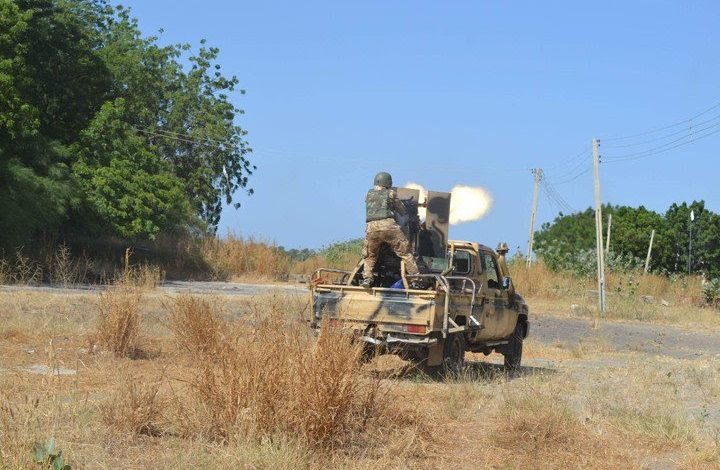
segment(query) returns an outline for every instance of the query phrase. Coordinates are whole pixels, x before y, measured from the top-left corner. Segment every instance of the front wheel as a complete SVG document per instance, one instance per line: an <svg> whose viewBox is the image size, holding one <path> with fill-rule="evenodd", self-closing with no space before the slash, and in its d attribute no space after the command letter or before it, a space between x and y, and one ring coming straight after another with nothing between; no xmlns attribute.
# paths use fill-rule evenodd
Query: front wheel
<svg viewBox="0 0 720 470"><path fill-rule="evenodd" d="M518 320L516 326L503 354L504 356L504 367L508 370L514 371L520 367L522 357L524 330L524 326L522 322Z"/></svg>

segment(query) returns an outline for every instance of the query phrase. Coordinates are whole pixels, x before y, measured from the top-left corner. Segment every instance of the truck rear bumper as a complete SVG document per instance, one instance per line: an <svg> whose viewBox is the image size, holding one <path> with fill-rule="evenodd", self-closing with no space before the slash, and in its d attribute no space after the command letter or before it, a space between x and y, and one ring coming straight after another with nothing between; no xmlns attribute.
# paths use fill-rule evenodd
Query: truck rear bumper
<svg viewBox="0 0 720 470"><path fill-rule="evenodd" d="M435 338L426 337L414 338L405 338L395 337L389 334L384 338L374 338L367 336L363 336L361 339L366 342L377 346L400 345L404 344L411 345L417 345L419 346L435 344L438 340Z"/></svg>

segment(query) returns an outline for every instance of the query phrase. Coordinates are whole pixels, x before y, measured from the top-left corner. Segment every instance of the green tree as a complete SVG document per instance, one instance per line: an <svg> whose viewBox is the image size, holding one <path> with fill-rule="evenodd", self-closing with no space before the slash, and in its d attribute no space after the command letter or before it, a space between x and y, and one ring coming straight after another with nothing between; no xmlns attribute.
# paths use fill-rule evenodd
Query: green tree
<svg viewBox="0 0 720 470"><path fill-rule="evenodd" d="M656 230L651 263L651 269L662 272L682 273L687 271L690 211L694 210L696 218L693 224L693 253L692 272L705 272L713 276L720 276L720 216L706 209L703 201L691 203L673 204L663 216L642 206L638 208L608 205L602 206L606 225L608 215L612 214L612 231L608 267L637 267L640 261L645 259L652 230ZM551 223L544 224L536 234L536 251L552 269L568 269L587 276L594 272L595 229L593 209L569 215L560 215Z"/></svg>
<svg viewBox="0 0 720 470"><path fill-rule="evenodd" d="M705 272L714 277L720 276L720 215L706 209L704 201L693 201L693 203L672 204L665 214L665 223L662 233L663 247L660 253L660 262L663 268L670 272L686 272L688 265L689 247L691 224L692 226L692 246L691 271L696 272ZM691 221L690 214L692 210L696 220Z"/></svg>
<svg viewBox="0 0 720 470"><path fill-rule="evenodd" d="M254 169L246 157L251 150L244 139L246 132L235 123L242 111L233 105L229 96L237 90L238 78L224 76L218 63L219 50L202 44L195 50L188 44L161 46L157 37L144 37L127 8L112 6L105 0L0 0L0 225L0 248L11 248L26 243L39 231L72 232L101 235L110 234L131 238L151 238L163 231L197 228L215 230L224 203L232 204L239 190L248 190L248 179Z"/></svg>
<svg viewBox="0 0 720 470"><path fill-rule="evenodd" d="M108 233L127 238L153 238L162 231L179 230L178 224L192 221L192 212L184 196L182 183L170 170L170 166L149 149L143 139L135 134L125 122L125 100L119 99L104 105L87 128L81 134L79 142L73 149L78 154L78 161L72 166L77 188L85 195L77 213L77 219L82 221L96 233Z"/></svg>

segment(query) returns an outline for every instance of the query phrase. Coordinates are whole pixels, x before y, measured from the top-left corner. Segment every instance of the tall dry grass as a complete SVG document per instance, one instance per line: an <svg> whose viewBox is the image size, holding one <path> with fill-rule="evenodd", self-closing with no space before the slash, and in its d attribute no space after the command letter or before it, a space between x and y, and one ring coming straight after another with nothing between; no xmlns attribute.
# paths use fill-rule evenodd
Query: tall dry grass
<svg viewBox="0 0 720 470"><path fill-rule="evenodd" d="M140 310L142 297L142 292L137 288L131 285L121 283L114 286L110 286L101 292L99 300L99 313L96 332L96 339L100 346L120 357L131 357L138 351L141 322L141 314Z"/></svg>
<svg viewBox="0 0 720 470"><path fill-rule="evenodd" d="M154 381L147 382L141 378L123 374L118 382L120 386L114 391L108 401L100 405L100 411L103 422L112 429L134 435L161 436L164 422L163 414L168 403L166 398L159 393L162 381L162 377Z"/></svg>
<svg viewBox="0 0 720 470"><path fill-rule="evenodd" d="M316 255L306 260L295 262L291 265L290 270L292 273L297 274L310 275L320 268L326 268L350 270L354 269L359 260L358 256L352 253L343 253L338 258L330 259L323 255Z"/></svg>
<svg viewBox="0 0 720 470"><path fill-rule="evenodd" d="M169 327L175 338L178 349L201 355L212 353L219 351L223 341L223 336L227 331L227 323L223 320L221 302L216 298L206 298L189 295L181 295L172 300L168 306L169 314Z"/></svg>
<svg viewBox="0 0 720 470"><path fill-rule="evenodd" d="M699 302L702 297L702 278L698 276L672 278L656 274L644 274L640 272L617 272L607 271L606 276L606 291L612 295L629 297L650 296L666 298L675 302L692 303ZM592 278L582 278L569 273L552 271L540 260L528 267L522 262L510 263L510 269L514 283L519 293L526 297L535 297L553 299L572 296L579 297L597 289L596 279Z"/></svg>
<svg viewBox="0 0 720 470"><path fill-rule="evenodd" d="M213 238L208 238L202 241L201 248L203 257L210 268L215 279L224 280L246 277L256 277L272 279L279 279L285 277L289 271L290 260L277 246L263 241L258 241L251 238L243 238L230 233L225 239Z"/></svg>
<svg viewBox="0 0 720 470"><path fill-rule="evenodd" d="M398 426L413 426L412 413L406 415L397 409L398 400L393 388L360 373L362 347L344 332L324 324L316 339L305 323L279 309L254 316L243 326L224 321L216 304L186 297L176 302L172 329L183 350L194 352L196 373L190 383L194 402L183 404L179 420L184 433L229 442L238 439L288 439L310 448L327 449L359 444L373 439L373 432L381 426L388 432Z"/></svg>

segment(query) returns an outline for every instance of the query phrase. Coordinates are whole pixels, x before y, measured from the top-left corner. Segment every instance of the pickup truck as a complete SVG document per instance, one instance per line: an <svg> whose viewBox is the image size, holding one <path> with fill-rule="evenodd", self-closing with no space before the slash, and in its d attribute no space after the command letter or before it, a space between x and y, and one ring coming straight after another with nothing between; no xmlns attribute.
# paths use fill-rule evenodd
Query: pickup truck
<svg viewBox="0 0 720 470"><path fill-rule="evenodd" d="M426 259L426 273L414 276L407 275L401 265L402 285L366 288L360 286L362 262L353 270L319 269L314 274L310 286L312 302L311 326L318 329L324 316L331 323L351 330L363 341L368 357L377 354L398 354L417 363L427 371L457 370L463 366L466 351L488 354L495 352L503 354L506 369L517 369L521 362L523 341L529 334L528 306L516 292L505 261L508 245L500 244L497 251L481 244L464 241L448 241L445 258ZM426 284L427 289L408 288L414 277Z"/></svg>

